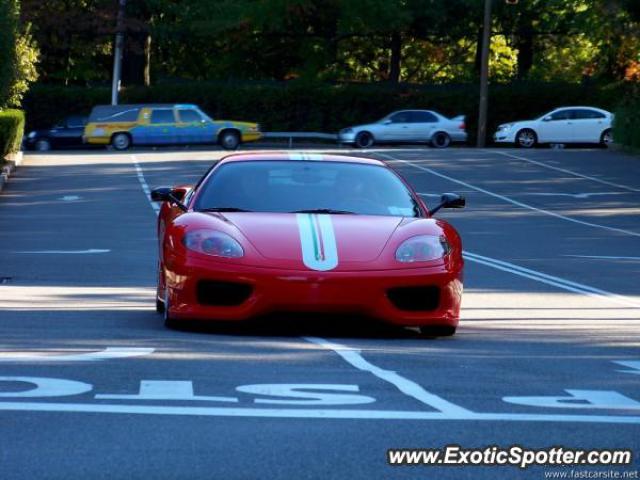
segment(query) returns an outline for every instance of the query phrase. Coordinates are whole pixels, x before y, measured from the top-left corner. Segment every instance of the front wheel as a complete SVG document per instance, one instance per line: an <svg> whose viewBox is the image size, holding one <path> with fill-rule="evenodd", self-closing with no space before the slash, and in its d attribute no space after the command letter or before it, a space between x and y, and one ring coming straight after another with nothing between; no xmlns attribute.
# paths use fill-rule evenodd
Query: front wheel
<svg viewBox="0 0 640 480"><path fill-rule="evenodd" d="M521 129L516 135L516 145L522 148L533 148L537 143L537 135L533 130L529 129Z"/></svg>
<svg viewBox="0 0 640 480"><path fill-rule="evenodd" d="M374 139L372 135L368 132L361 132L359 133L358 133L355 139L355 145L360 148L368 148L374 145Z"/></svg>
<svg viewBox="0 0 640 480"><path fill-rule="evenodd" d="M221 134L220 143L223 148L227 150L236 150L240 143L240 137L238 133L234 131L226 131Z"/></svg>
<svg viewBox="0 0 640 480"><path fill-rule="evenodd" d="M423 326L419 328L420 332L423 336L430 337L440 337L453 336L456 331L456 327L447 325L431 325L429 326Z"/></svg>
<svg viewBox="0 0 640 480"><path fill-rule="evenodd" d="M445 132L438 132L434 134L431 140L432 145L436 148L446 148L450 145L451 141L450 136Z"/></svg>
<svg viewBox="0 0 640 480"><path fill-rule="evenodd" d="M38 151L42 152L43 151L47 151L51 150L51 144L49 140L43 139L39 139L35 144L35 150Z"/></svg>
<svg viewBox="0 0 640 480"><path fill-rule="evenodd" d="M611 144L613 143L613 136L612 131L611 129L607 129L602 133L600 141L601 145L607 147Z"/></svg>

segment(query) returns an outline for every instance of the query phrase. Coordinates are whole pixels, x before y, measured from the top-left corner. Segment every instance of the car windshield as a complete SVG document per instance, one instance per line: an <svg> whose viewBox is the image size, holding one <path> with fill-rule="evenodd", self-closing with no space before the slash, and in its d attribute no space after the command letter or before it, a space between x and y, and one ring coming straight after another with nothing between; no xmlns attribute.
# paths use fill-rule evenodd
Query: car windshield
<svg viewBox="0 0 640 480"><path fill-rule="evenodd" d="M195 210L241 211L294 213L305 212L420 217L420 211L413 196L398 176L384 166L344 162L283 160L279 161L262 160L252 161L231 162L218 168L201 188L196 201Z"/></svg>

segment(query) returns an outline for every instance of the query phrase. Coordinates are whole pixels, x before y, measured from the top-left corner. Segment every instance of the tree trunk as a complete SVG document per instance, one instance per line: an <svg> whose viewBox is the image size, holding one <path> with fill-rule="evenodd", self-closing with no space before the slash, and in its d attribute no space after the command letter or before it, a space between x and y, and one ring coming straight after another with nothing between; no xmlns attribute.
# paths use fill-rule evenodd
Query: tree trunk
<svg viewBox="0 0 640 480"><path fill-rule="evenodd" d="M534 35L531 26L527 26L519 32L517 43L518 54L517 55L517 78L522 79L526 77L533 66L534 56Z"/></svg>
<svg viewBox="0 0 640 480"><path fill-rule="evenodd" d="M389 70L389 75L388 79L390 83L396 84L400 81L401 69L401 57L402 39L400 33L394 32L391 38L391 56Z"/></svg>

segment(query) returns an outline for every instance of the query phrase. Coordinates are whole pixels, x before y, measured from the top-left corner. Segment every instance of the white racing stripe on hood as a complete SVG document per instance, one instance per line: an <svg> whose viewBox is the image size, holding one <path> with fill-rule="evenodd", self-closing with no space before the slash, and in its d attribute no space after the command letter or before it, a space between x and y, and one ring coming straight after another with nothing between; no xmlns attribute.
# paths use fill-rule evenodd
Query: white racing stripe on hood
<svg viewBox="0 0 640 480"><path fill-rule="evenodd" d="M338 256L335 235L330 215L306 214L296 214L300 238L303 259L303 263L310 269L318 271L327 271L336 268L338 264Z"/></svg>

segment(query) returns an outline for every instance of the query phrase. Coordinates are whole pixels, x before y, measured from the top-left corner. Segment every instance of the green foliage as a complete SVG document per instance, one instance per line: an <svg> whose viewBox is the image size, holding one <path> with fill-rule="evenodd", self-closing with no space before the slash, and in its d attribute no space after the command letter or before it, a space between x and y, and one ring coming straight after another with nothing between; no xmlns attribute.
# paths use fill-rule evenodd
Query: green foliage
<svg viewBox="0 0 640 480"><path fill-rule="evenodd" d="M196 103L215 118L254 121L259 122L265 131L312 131L335 132L344 127L374 121L394 110L406 108L424 108L436 110L447 116L466 115L470 141L474 142L478 104L478 88L474 85L444 85L419 88L394 87L387 84L367 85L336 85L296 81L287 83L265 82L240 83L204 82L155 85L149 88L140 87L124 89L120 103ZM624 94L626 86L620 83L609 87L563 83L552 84L521 82L509 85L493 85L490 90L489 133L493 133L498 124L509 121L532 118L560 105L587 104L612 109ZM24 102L30 128L45 128L69 114L89 112L93 105L109 103L109 89L69 88L40 85L31 89Z"/></svg>
<svg viewBox="0 0 640 480"><path fill-rule="evenodd" d="M24 112L17 110L4 110L0 112L0 163L2 163L2 158L9 153L19 152L21 144L24 130L25 120Z"/></svg>
<svg viewBox="0 0 640 480"><path fill-rule="evenodd" d="M17 2L14 0L0 0L0 108L6 105L8 101L15 76L16 51L15 46L17 38L18 15Z"/></svg>
<svg viewBox="0 0 640 480"><path fill-rule="evenodd" d="M0 0L0 108L7 106L20 106L21 99L31 83L38 79L36 65L38 61L38 51L31 34L31 28L28 24L22 31L19 22L19 4L17 0Z"/></svg>
<svg viewBox="0 0 640 480"><path fill-rule="evenodd" d="M640 151L640 91L635 95L626 97L625 101L619 106L615 113L614 124L614 142L630 148L636 151Z"/></svg>

